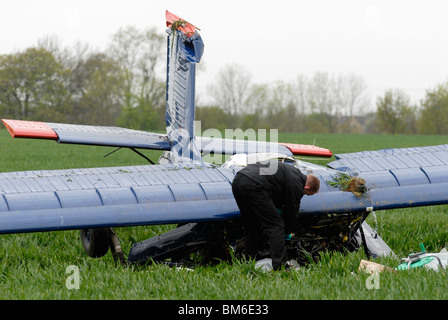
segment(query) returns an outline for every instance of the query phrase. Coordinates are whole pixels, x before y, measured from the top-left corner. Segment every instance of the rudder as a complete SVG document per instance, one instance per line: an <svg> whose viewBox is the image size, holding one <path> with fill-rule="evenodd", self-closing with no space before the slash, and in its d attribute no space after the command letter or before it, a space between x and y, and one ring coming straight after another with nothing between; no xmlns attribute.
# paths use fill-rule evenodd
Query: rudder
<svg viewBox="0 0 448 320"><path fill-rule="evenodd" d="M201 37L194 26L167 11L166 14L168 30L167 45L167 72L166 105L166 127L168 137L172 146L172 152L173 160L177 162L194 161L202 161L201 155L196 145L194 133L195 107L195 81L196 65L200 60L203 53L204 45Z"/></svg>

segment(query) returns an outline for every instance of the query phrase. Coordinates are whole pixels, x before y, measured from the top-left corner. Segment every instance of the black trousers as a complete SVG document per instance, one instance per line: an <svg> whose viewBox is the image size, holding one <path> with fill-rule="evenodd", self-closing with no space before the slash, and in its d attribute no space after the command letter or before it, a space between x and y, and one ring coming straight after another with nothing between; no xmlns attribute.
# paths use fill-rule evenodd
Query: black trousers
<svg viewBox="0 0 448 320"><path fill-rule="evenodd" d="M262 244L263 235L266 235L269 243L269 248L272 261L273 269L278 270L285 262L286 258L284 221L278 213L273 201L270 197L265 186L256 182L243 174L237 174L232 183L232 190L244 223L246 232L246 250L249 255L255 255L256 251Z"/></svg>

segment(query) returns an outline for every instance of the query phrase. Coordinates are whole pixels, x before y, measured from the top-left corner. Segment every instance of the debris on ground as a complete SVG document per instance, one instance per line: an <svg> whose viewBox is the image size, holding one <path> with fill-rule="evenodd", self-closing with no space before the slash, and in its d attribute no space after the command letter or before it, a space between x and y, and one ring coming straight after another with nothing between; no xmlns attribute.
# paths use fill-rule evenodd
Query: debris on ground
<svg viewBox="0 0 448 320"><path fill-rule="evenodd" d="M446 248L444 248L438 253L427 253L422 242L420 245L421 252L415 253L410 254L407 258L402 258L401 261L402 263L395 269L400 270L409 270L415 268L424 268L433 270L437 271L440 269L445 269L448 264L448 252Z"/></svg>
<svg viewBox="0 0 448 320"><path fill-rule="evenodd" d="M364 272L372 274L372 273L377 272L393 272L395 273L398 272L394 269L381 264L366 260L362 259L360 263L358 270L358 272Z"/></svg>
<svg viewBox="0 0 448 320"><path fill-rule="evenodd" d="M259 260L255 263L255 269L265 272L268 272L273 270L272 265L272 259L270 258L267 258ZM286 262L285 268L286 270L295 271L299 270L299 265L296 260L292 259Z"/></svg>
<svg viewBox="0 0 448 320"><path fill-rule="evenodd" d="M333 176L332 175L333 181L326 181L328 185L339 188L341 191L352 192L356 197L360 197L364 195L368 190L365 180L359 177L353 177L345 173L340 172Z"/></svg>

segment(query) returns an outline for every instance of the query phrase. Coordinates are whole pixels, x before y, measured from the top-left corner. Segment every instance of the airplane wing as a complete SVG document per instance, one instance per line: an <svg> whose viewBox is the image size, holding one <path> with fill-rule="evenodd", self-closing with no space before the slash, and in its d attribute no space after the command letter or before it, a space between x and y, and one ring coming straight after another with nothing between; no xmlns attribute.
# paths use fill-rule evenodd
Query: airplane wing
<svg viewBox="0 0 448 320"><path fill-rule="evenodd" d="M206 164L200 166L186 163L178 164L59 170L49 170L0 173L0 233L12 233L77 229L95 227L144 225L174 223L206 220L227 219L237 216L239 213L230 188L231 172Z"/></svg>
<svg viewBox="0 0 448 320"><path fill-rule="evenodd" d="M365 196L358 198L349 192L330 192L321 197L309 197L303 209L308 213L341 212L359 212L365 210L384 210L388 209L448 204L448 145L422 147L387 149L336 155L337 160L328 164L330 170L336 170L333 172L344 172L354 176L359 176L365 180L369 189ZM325 181L331 181L335 173L326 176ZM323 188L332 188L325 184Z"/></svg>
<svg viewBox="0 0 448 320"><path fill-rule="evenodd" d="M369 184L371 188L401 187L415 185L424 185L428 186L448 182L448 145L439 145L436 146L384 149L376 151L367 151L336 155L337 160L328 164L329 167L342 171L348 172L351 176L359 176L365 179Z"/></svg>
<svg viewBox="0 0 448 320"><path fill-rule="evenodd" d="M231 192L231 183L235 174L241 167L222 168L207 164L177 163L179 164L102 168L34 171L0 173L0 233L47 231L113 226L147 225L238 218L239 210ZM402 149L392 149L375 157L375 164L358 175L365 178L370 189L362 198L351 193L342 191L327 184L339 170L297 160L296 166L306 174L315 174L321 181L321 189L318 194L302 198L301 215L358 212L407 207L448 204L447 146L440 146L438 153L426 148L413 148L412 154ZM361 167L348 164L342 157L329 165L346 170L349 166L354 170ZM372 159L371 155L359 153L350 157L365 163ZM409 158L413 160L406 169L401 166ZM397 162L396 168L390 168L391 162ZM434 156L432 166L426 161ZM391 179L384 178L389 174Z"/></svg>

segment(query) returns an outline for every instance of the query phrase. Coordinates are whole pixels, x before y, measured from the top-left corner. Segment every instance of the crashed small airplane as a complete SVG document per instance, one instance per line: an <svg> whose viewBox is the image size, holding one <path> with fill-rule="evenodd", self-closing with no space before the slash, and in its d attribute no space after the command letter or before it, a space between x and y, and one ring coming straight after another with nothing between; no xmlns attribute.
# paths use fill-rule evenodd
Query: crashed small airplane
<svg viewBox="0 0 448 320"><path fill-rule="evenodd" d="M90 257L101 257L111 249L115 257L125 260L113 228L118 227L165 224L177 224L177 228L133 245L128 255L128 262L139 264L162 262L176 265L198 260L198 254L202 262L231 258L230 251L243 247L240 214L231 190L231 184L236 172L249 163L266 159L277 159L296 167L306 174L312 174L320 178L321 186L318 194L302 199L299 215L301 224L294 237L288 241L288 257L303 263L317 259L321 250L353 251L363 247L367 254L374 256L393 254L392 250L365 221L370 212L388 209L448 204L448 145L413 148L389 149L335 155L336 159L325 167L296 159L294 155L332 157L332 151L314 146L284 143L199 137L194 135L195 93L195 66L200 62L204 49L204 43L195 26L167 11L167 39L166 134L153 133L116 127L90 126L2 119L12 137L48 139L63 143L82 144L129 148L138 153L138 149L151 149L164 151L157 164L136 166L14 172L0 173L0 234L55 231L79 229L85 250ZM351 192L332 183L339 176L358 177L362 187L361 193ZM232 155L228 161L220 166L203 161L203 154L221 154Z"/></svg>

